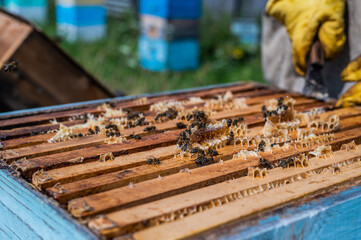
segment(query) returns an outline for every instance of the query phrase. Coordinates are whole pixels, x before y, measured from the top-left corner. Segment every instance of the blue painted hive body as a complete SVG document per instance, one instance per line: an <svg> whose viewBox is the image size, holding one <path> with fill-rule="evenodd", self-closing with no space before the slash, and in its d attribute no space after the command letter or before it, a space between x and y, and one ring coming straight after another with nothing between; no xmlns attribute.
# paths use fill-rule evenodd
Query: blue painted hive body
<svg viewBox="0 0 361 240"><path fill-rule="evenodd" d="M106 11L102 4L104 2L101 0L97 0L93 1L89 0L56 0L56 18L57 26L59 34L68 40L71 41L81 40L86 41L92 41L97 40L103 38L106 34Z"/></svg>
<svg viewBox="0 0 361 240"><path fill-rule="evenodd" d="M47 17L47 0L5 0L1 2L8 11L21 16L25 18L36 22L43 23L46 21Z"/></svg>
<svg viewBox="0 0 361 240"><path fill-rule="evenodd" d="M198 39L199 27L199 19L201 15L201 0L162 0L152 1L140 0L141 28L141 35L139 39L139 56L141 65L148 70L157 71L172 70L176 71L193 70L197 68L199 64L199 43Z"/></svg>

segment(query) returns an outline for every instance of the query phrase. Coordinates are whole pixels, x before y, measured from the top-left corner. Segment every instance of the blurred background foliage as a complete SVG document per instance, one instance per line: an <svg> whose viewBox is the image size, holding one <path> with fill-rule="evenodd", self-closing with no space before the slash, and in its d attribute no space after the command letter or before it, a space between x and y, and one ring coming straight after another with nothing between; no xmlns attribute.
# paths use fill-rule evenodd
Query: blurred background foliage
<svg viewBox="0 0 361 240"><path fill-rule="evenodd" d="M231 16L225 15L215 18L205 11L202 15L200 40L201 56L200 66L196 71L178 72L152 72L142 69L138 61L137 47L139 32L139 24L138 15L133 12L126 13L120 18L108 17L108 34L106 39L97 42L89 43L79 42L69 43L59 38L56 33L53 1L50 1L48 20L46 25L40 26L46 34L57 42L65 51L79 62L88 71L100 80L108 87L119 95L124 94L128 95L144 93L151 93L170 90L241 81L252 81L263 82L261 64L260 49L239 44L237 38L230 33Z"/></svg>

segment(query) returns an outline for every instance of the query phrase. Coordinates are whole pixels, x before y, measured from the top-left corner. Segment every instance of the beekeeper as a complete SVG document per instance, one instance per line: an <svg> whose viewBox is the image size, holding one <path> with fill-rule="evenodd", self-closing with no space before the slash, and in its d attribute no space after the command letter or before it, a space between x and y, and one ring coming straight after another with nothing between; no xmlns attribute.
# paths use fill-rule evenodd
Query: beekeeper
<svg viewBox="0 0 361 240"><path fill-rule="evenodd" d="M361 58L361 19L357 13L361 13L361 1L356 0L269 0L266 6L266 13L263 18L262 55L263 72L266 80L270 83L281 88L301 92L305 83L307 58L315 38L319 38L325 57L325 64L322 70L322 75L330 96L339 99L336 106L350 106L361 103Z"/></svg>

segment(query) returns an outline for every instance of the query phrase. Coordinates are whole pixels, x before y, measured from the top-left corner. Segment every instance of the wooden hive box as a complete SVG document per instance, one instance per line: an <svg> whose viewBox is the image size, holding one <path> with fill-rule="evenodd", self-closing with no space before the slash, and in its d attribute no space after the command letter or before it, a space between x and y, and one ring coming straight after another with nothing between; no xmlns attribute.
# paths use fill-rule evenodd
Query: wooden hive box
<svg viewBox="0 0 361 240"><path fill-rule="evenodd" d="M141 65L146 69L154 71L166 71L164 70L179 71L192 70L197 68L199 64L199 20L201 16L201 1L197 0L165 0L148 1L144 0L139 2L140 24L141 30L138 47L139 51L139 57Z"/></svg>
<svg viewBox="0 0 361 240"><path fill-rule="evenodd" d="M287 92L252 83L243 84L221 85L185 91L113 99L11 113L0 114L1 167L0 172L0 238L89 239L106 238L129 239L233 238L257 239L272 238L283 239L298 238L316 239L331 238L355 238L359 236L361 189L359 182L361 175L361 136L360 131L361 107L334 109L332 102L322 102L294 93ZM193 144L207 134L207 141L214 141L223 133L225 137L212 160L208 152L204 154L208 160L199 162L200 152L180 155L176 147L180 140ZM180 117L194 114L210 124L191 131L187 141L183 139L182 122L190 129L189 121ZM278 99L277 113L264 111L272 130L263 131L265 124L261 106L276 103L271 99ZM175 119L167 119L176 116L167 108L175 109L178 115ZM195 108L209 116L208 121L201 113L193 112ZM272 117L280 118L278 123L271 124ZM112 131L125 123L126 127L119 131ZM279 130L273 132L275 125ZM289 97L295 100L294 105Z"/></svg>
<svg viewBox="0 0 361 240"><path fill-rule="evenodd" d="M60 104L97 99L101 99L115 96L105 86L86 71L35 26L23 19L0 9L0 28L2 33L0 37L0 66L11 61L18 61L18 67L16 71L12 72L0 72L0 112Z"/></svg>

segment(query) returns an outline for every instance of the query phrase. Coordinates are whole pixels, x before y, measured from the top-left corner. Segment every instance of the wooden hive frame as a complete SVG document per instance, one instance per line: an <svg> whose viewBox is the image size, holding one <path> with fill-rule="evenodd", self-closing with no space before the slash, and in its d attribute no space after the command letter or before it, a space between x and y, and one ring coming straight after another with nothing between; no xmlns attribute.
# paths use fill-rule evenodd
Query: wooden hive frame
<svg viewBox="0 0 361 240"><path fill-rule="evenodd" d="M44 199L49 202L46 206L65 222L60 228L64 235L57 235L61 238L74 231L85 239L101 237L110 238L125 236L136 239L173 239L202 236L217 236L231 234L233 230L245 237L253 234L238 226L248 226L252 229L262 226L260 220L277 215L283 209L289 210L294 202L307 202L318 194L346 188L345 184L354 185L361 176L360 150L361 137L360 131L361 109L357 107L340 109L333 109L333 102L322 102L296 94L251 83L216 86L195 90L82 103L74 105L15 112L8 114L0 114L0 142L2 166L0 180L6 185L12 184L25 189L22 194L31 199ZM198 167L194 157L175 156L177 138L184 129L177 129L177 122L189 123L185 120L176 119L163 122L154 122L155 111L149 111L151 104L170 100L183 101L183 107L190 111L195 107L200 110L216 95L224 95L230 91L232 99L241 99L246 105L238 109L213 109L210 118L216 120L243 117L247 128L248 143L237 142L219 149L214 164ZM266 100L289 96L296 100L295 109L298 113L308 112L307 116L323 125L330 119L334 122L340 120L337 126L309 129L309 121L303 119L299 124L301 130L289 132L288 139L270 137L272 144L267 151L249 154L259 146L253 142L260 136L264 125L261 109ZM69 128L73 137L63 141L49 142L61 125L70 127L83 124L87 121L84 114L103 115L105 110L121 108L144 112L145 118L156 131L144 132L145 125L122 129L123 142L107 143L109 138L101 134L87 134L88 127ZM0 209L13 211L8 195L19 201L27 197L15 196L11 189L1 188ZM159 158L161 165L146 164L149 157ZM272 167L266 170L260 163L260 157L268 160ZM128 138L132 134L140 134L141 140ZM186 101L191 97L199 97L198 102ZM358 191L361 197L361 190L349 192L350 198ZM112 112L110 118L123 112ZM258 223L252 227L252 219ZM50 232L38 230L45 235ZM248 172L256 175L247 177ZM6 222L0 222L1 229ZM112 105L104 108L104 103ZM337 200L338 194L332 196Z"/></svg>

